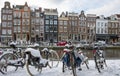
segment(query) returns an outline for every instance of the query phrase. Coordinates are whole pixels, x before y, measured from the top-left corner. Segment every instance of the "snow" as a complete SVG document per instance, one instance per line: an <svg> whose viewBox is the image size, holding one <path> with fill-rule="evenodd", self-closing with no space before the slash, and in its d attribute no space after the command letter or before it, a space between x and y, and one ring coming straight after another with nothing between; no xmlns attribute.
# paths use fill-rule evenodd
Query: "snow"
<svg viewBox="0 0 120 76"><path fill-rule="evenodd" d="M116 60L118 59L114 60L106 60L107 65L108 66L104 68L102 72L103 73L98 73L97 69L95 68L95 64L93 60L89 60L89 68L91 69L86 69L88 68L84 65L82 65L82 71L77 71L77 75L80 76L120 76L120 60ZM55 67L50 69L49 67L43 68L42 72L39 74L35 76L72 76L72 74L71 70L67 70L67 71L63 73L62 70L62 62L60 62L58 66L59 67ZM19 67L17 71L9 71L7 74L3 75L4 74L0 73L0 76L29 76L27 72L25 67L23 68Z"/></svg>
<svg viewBox="0 0 120 76"><path fill-rule="evenodd" d="M32 48L28 48L24 51L26 52L30 52L34 57L41 57L39 50L37 50Z"/></svg>

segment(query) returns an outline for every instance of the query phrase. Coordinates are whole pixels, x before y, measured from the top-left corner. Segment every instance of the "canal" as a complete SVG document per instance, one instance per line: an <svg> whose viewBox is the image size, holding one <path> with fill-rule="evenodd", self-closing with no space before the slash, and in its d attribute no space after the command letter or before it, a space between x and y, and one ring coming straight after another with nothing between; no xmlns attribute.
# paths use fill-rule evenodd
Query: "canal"
<svg viewBox="0 0 120 76"><path fill-rule="evenodd" d="M105 48L104 51L106 59L120 59L120 48ZM80 49L84 52L84 54L87 56L91 59L93 59L93 50L84 49ZM54 49L54 48L52 49L56 50L60 57L60 59L63 53L63 49L65 48Z"/></svg>
<svg viewBox="0 0 120 76"><path fill-rule="evenodd" d="M111 59L120 59L120 47L108 47L104 49L105 55L106 58ZM60 59L63 54L63 51L64 47L47 47L56 51L57 51L57 52L60 57ZM90 58L91 59L93 59L93 50L84 49L80 49L84 52L84 54ZM6 48L11 48L9 47L0 47L1 48L5 49ZM46 47L39 47L40 50ZM18 47L21 48L25 49L27 47Z"/></svg>

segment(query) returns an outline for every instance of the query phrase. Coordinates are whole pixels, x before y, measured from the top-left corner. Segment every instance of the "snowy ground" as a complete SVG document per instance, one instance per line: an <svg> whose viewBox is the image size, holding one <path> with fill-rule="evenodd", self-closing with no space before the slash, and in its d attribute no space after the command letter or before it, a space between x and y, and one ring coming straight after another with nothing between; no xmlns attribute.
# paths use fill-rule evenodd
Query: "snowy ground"
<svg viewBox="0 0 120 76"><path fill-rule="evenodd" d="M89 60L89 68L91 69L87 69L85 65L82 65L82 71L77 71L77 75L80 76L120 76L120 60L109 60L105 61L107 62L107 67L105 67L105 69L101 72L103 73L98 73L97 69L95 69L95 65L93 60ZM64 73L62 73L62 69L61 65L62 67L62 63L60 62L58 67L50 69L51 68L44 68L42 72L43 73L41 73L35 76L72 76L72 74L70 70L68 70ZM4 75L0 73L0 76L29 76L25 68L20 68L16 71L11 71L9 72L5 75Z"/></svg>

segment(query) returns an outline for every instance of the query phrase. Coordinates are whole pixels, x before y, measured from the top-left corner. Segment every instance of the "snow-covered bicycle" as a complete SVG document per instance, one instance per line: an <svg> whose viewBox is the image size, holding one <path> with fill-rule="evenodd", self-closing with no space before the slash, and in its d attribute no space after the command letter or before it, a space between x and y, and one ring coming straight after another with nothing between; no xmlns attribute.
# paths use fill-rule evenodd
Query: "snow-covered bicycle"
<svg viewBox="0 0 120 76"><path fill-rule="evenodd" d="M40 50L36 50L32 48L28 48L25 50L26 56L26 65L27 71L30 76L34 76L35 75L41 73L42 69L48 66L50 68L59 66L58 65L59 61L59 57L56 51L46 48L45 48L42 50L41 51L41 52L39 51ZM45 55L42 55L41 54L42 51L42 53L43 54ZM42 57L44 56L44 58Z"/></svg>
<svg viewBox="0 0 120 76"><path fill-rule="evenodd" d="M1 62L0 72L4 74L11 71L15 71L19 68L17 67L22 67L22 69L25 64L25 62L23 56L23 49L19 48L15 48L17 49L6 49L8 50L4 52L0 57L0 64Z"/></svg>
<svg viewBox="0 0 120 76"><path fill-rule="evenodd" d="M81 68L81 64L86 64L87 69L89 69L88 62L88 57L83 54L83 52L79 49L80 48L72 45L66 44L65 47L65 49L63 49L63 53L62 60L63 64L62 68L62 72L65 72L66 70L66 68L72 71L73 76L77 76L76 72L77 70L76 70L78 67L78 70L82 70ZM78 51L79 51L79 52L78 53Z"/></svg>
<svg viewBox="0 0 120 76"><path fill-rule="evenodd" d="M106 61L104 55L103 50L101 50L97 48L94 50L94 57L95 65L99 73L101 73L104 68L105 65L107 67Z"/></svg>

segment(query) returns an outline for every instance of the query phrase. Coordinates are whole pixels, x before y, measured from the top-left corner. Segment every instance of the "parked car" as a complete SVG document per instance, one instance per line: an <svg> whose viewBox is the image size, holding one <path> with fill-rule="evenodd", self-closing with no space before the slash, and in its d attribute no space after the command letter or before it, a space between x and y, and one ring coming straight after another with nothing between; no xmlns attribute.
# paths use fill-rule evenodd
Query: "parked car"
<svg viewBox="0 0 120 76"><path fill-rule="evenodd" d="M83 48L88 48L89 47L89 43L87 41L83 40L81 41L80 42L80 46Z"/></svg>
<svg viewBox="0 0 120 76"><path fill-rule="evenodd" d="M65 46L67 43L67 41L61 41L57 43L57 46Z"/></svg>
<svg viewBox="0 0 120 76"><path fill-rule="evenodd" d="M115 42L117 43L113 43L113 46L120 46L120 42Z"/></svg>

